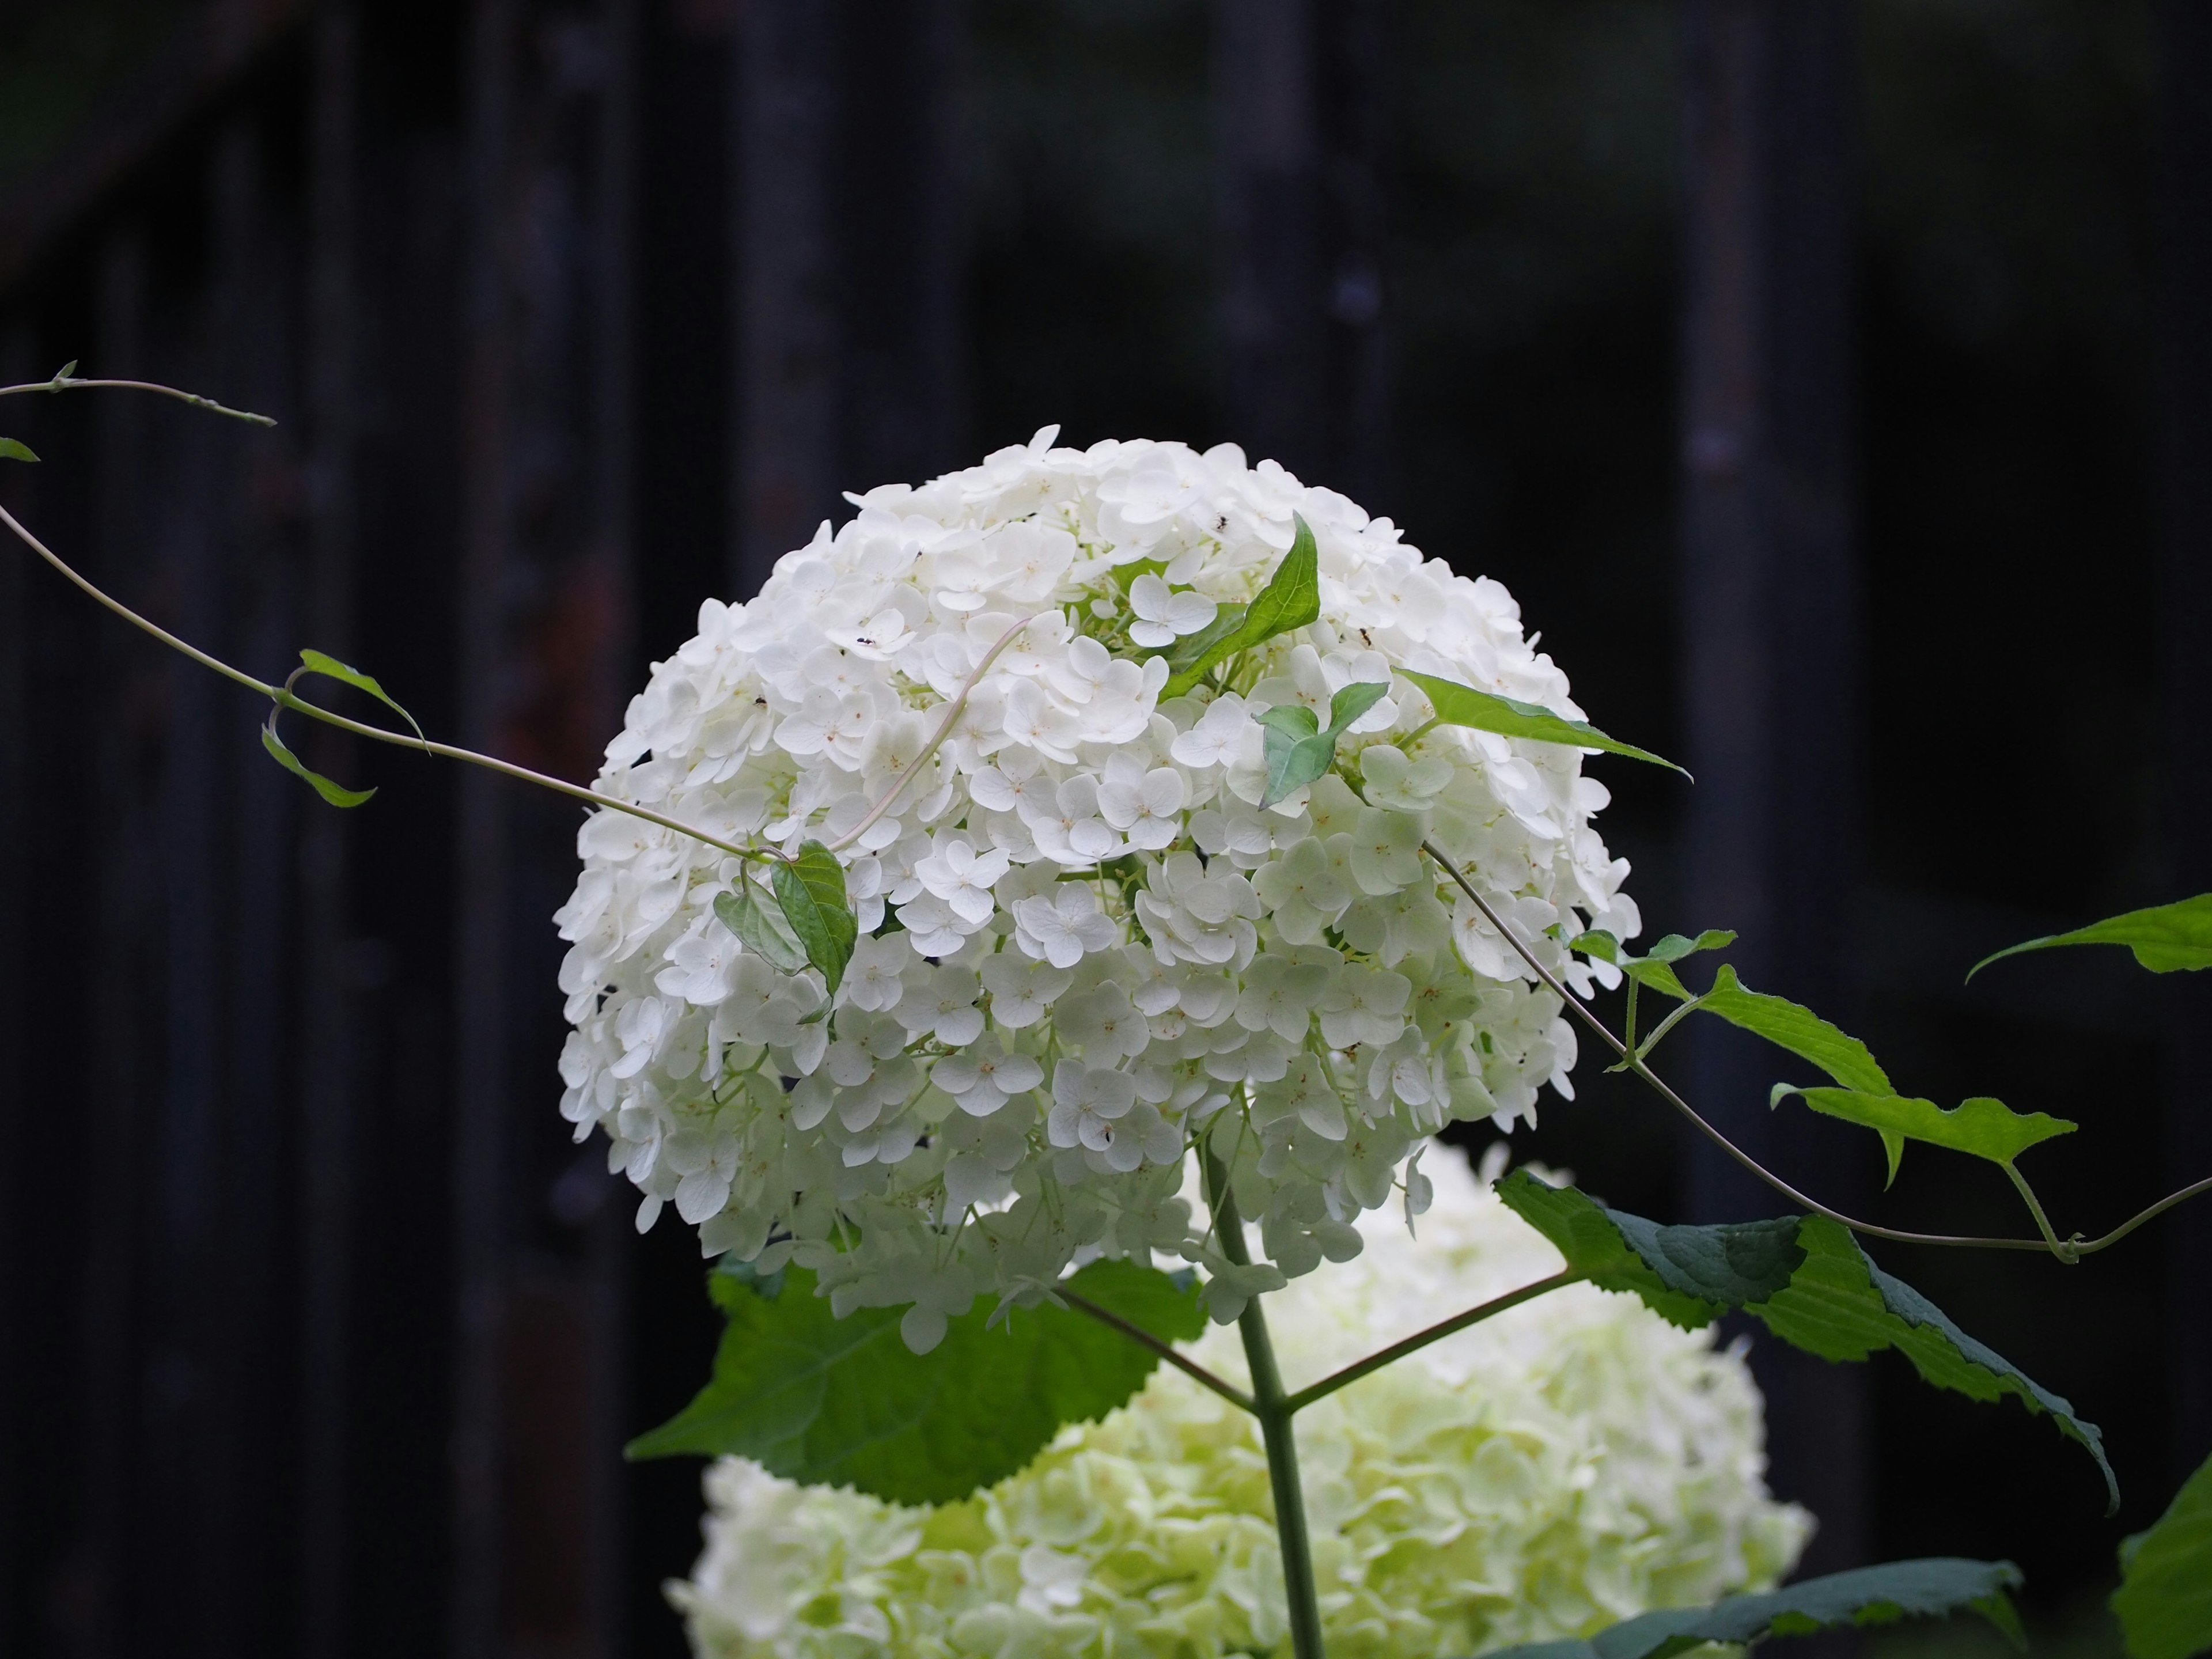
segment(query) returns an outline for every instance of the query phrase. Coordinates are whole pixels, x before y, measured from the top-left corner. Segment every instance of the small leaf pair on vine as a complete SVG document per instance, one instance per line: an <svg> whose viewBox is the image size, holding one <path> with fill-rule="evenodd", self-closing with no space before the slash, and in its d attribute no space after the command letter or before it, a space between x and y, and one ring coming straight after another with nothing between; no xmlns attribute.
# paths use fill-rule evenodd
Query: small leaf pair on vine
<svg viewBox="0 0 2212 1659"><path fill-rule="evenodd" d="M857 943L857 919L850 905L843 869L830 849L819 841L807 840L793 858L772 860L768 890L742 875L736 888L716 897L715 914L744 945L780 971L794 972L810 964L822 972L828 993L834 997Z"/></svg>

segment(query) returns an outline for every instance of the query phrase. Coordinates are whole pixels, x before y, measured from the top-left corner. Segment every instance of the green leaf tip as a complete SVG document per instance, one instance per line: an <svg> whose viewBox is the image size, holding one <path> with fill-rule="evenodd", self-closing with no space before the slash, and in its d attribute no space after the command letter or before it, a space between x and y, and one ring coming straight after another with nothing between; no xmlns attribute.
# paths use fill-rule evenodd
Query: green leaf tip
<svg viewBox="0 0 2212 1659"><path fill-rule="evenodd" d="M1863 1092L1848 1088L1800 1087L1778 1083L1771 1093L1770 1106L1778 1106L1786 1097L1797 1096L1816 1112L1875 1130L1881 1135L1888 1160L1888 1181L1894 1182L1906 1139L1918 1140L2006 1165L2041 1142L2076 1131L2077 1124L2041 1113L2021 1114L1991 1097L1969 1097L1955 1108L1945 1109L1925 1098L1903 1097L1885 1091Z"/></svg>
<svg viewBox="0 0 2212 1659"><path fill-rule="evenodd" d="M302 667L294 674L308 673L333 678L369 694L400 715L415 732L416 738L427 746L427 738L412 714L389 696L376 679L325 653L313 649L303 649L301 653Z"/></svg>
<svg viewBox="0 0 2212 1659"><path fill-rule="evenodd" d="M0 458L34 464L40 464L40 458L27 446L14 439L0 437Z"/></svg>
<svg viewBox="0 0 2212 1659"><path fill-rule="evenodd" d="M2105 1481L2112 1512L2118 1504L2118 1488L2097 1426L2080 1419L2067 1400L2048 1391L1958 1327L1917 1291L1878 1268L1845 1227L1824 1217L1790 1217L1764 1222L1671 1228L1614 1211L1573 1188L1550 1188L1522 1170L1497 1183L1498 1196L1559 1248L1570 1267L1604 1290L1635 1294L1671 1322L1692 1329L1738 1309L1757 1318L1779 1340L1831 1361L1863 1361L1875 1352L1895 1347L1929 1384L1988 1402L2009 1394L2035 1414L2045 1415L2091 1455Z"/></svg>
<svg viewBox="0 0 2212 1659"><path fill-rule="evenodd" d="M2186 1659L2212 1650L2212 1459L2209 1459L2185 1482L2163 1515L2146 1531L2129 1538L2122 1547L2122 1583L2112 1598L2112 1607L2121 1626L2125 1650L2132 1659Z"/></svg>
<svg viewBox="0 0 2212 1659"><path fill-rule="evenodd" d="M1428 696L1437 723L1480 729L1509 737L1613 753L1668 768L1688 778L1691 775L1679 765L1651 751L1616 740L1583 721L1569 720L1541 707L1483 691L1437 677L1402 669L1398 672Z"/></svg>
<svg viewBox="0 0 2212 1659"><path fill-rule="evenodd" d="M2033 939L1997 951L1977 963L1966 976L1969 982L1981 969L2003 958L2036 951L2080 945L2113 945L2129 947L2139 965L2156 974L2212 968L2212 892L2164 905L2129 912L2063 933Z"/></svg>
<svg viewBox="0 0 2212 1659"><path fill-rule="evenodd" d="M736 890L716 896L714 912L745 947L782 972L794 972L806 966L810 958L775 897L741 877Z"/></svg>
<svg viewBox="0 0 2212 1659"><path fill-rule="evenodd" d="M1048 1444L1063 1424L1103 1418L1139 1390L1158 1362L1155 1352L1086 1315L1049 1303L1012 1311L995 1325L981 1304L945 1322L942 1340L927 1354L914 1354L902 1339L900 1310L860 1309L838 1320L809 1270L790 1266L769 1283L719 1271L708 1276L710 1293L727 1318L712 1380L677 1418L630 1443L626 1455L637 1459L685 1455L752 1456L772 1472L806 1484L849 1486L895 1504L951 1503L1018 1472ZM1126 1260L1094 1262L1066 1281L1067 1288L1166 1341L1194 1340L1206 1328L1196 1287Z"/></svg>
<svg viewBox="0 0 2212 1659"><path fill-rule="evenodd" d="M1314 712L1302 705L1291 704L1268 708L1256 717L1262 728L1266 780L1261 805L1270 807L1318 780L1334 763L1336 743L1348 728L1389 693L1386 683L1360 682L1344 686L1332 697L1328 726L1322 728Z"/></svg>
<svg viewBox="0 0 2212 1659"><path fill-rule="evenodd" d="M369 800L376 792L374 787L362 792L347 788L307 768L281 739L271 724L265 724L260 728L264 747L282 767L309 783L328 804L339 808L356 808Z"/></svg>
<svg viewBox="0 0 2212 1659"><path fill-rule="evenodd" d="M1294 514L1294 542L1266 586L1244 609L1235 627L1211 641L1188 666L1173 674L1162 689L1161 702L1188 692L1215 665L1281 635L1309 625L1319 619L1318 554L1312 531L1302 515Z"/></svg>
<svg viewBox="0 0 2212 1659"><path fill-rule="evenodd" d="M1832 1627L1884 1625L1908 1618L1942 1617L1969 1610L1994 1624L2017 1648L2027 1644L2008 1593L2022 1583L2019 1570L2010 1562L1984 1562L1956 1558L1932 1558L1901 1561L1800 1581L1771 1592L1730 1596L1705 1607L1660 1610L1624 1620L1588 1638L1524 1644L1502 1650L1491 1659L1666 1659L1710 1643L1745 1646L1771 1637L1806 1635Z"/></svg>
<svg viewBox="0 0 2212 1659"><path fill-rule="evenodd" d="M824 843L811 840L803 842L796 857L772 866L773 894L808 961L822 972L828 992L834 997L857 943L857 920L848 901L843 867Z"/></svg>

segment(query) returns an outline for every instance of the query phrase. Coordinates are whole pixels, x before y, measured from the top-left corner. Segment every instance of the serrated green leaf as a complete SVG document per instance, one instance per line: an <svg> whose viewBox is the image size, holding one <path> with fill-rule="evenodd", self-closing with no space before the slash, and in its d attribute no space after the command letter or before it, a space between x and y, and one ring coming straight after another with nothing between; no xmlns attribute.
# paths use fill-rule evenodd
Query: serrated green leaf
<svg viewBox="0 0 2212 1659"><path fill-rule="evenodd" d="M1590 1638L1525 1644L1503 1650L1491 1659L1664 1659L1709 1643L1747 1645L1772 1636L1803 1635L1840 1626L1872 1626L1974 1610L1990 1620L2019 1647L2026 1641L2007 1592L2021 1583L2020 1572L2010 1562L1982 1562L1954 1558L1934 1558L1892 1563L1801 1581L1771 1592L1732 1596L1705 1607L1656 1611L1614 1625Z"/></svg>
<svg viewBox="0 0 2212 1659"><path fill-rule="evenodd" d="M342 808L357 807L370 799L376 792L374 787L362 792L349 789L306 767L280 738L270 723L260 727L264 746L283 768L309 783L329 805Z"/></svg>
<svg viewBox="0 0 2212 1659"><path fill-rule="evenodd" d="M1799 1096L1816 1112L1877 1130L1887 1152L1891 1182L1898 1171L1905 1139L1919 1140L2005 1164L2037 1144L2075 1131L2077 1124L2041 1113L2019 1114L1993 1097L1971 1097L1954 1109L1942 1109L1929 1099L1823 1087L1798 1088L1778 1083L1770 1097L1772 1106L1789 1095Z"/></svg>
<svg viewBox="0 0 2212 1659"><path fill-rule="evenodd" d="M1820 1068L1845 1088L1871 1094L1892 1094L1891 1081L1864 1044L1802 1006L1780 997L1751 991L1741 985L1732 966L1723 964L1717 971L1712 988L1696 1002L1697 1011L1711 1013L1778 1046Z"/></svg>
<svg viewBox="0 0 2212 1659"><path fill-rule="evenodd" d="M782 972L794 972L808 964L808 953L793 933L773 896L762 891L742 877L736 890L716 896L714 913L746 948Z"/></svg>
<svg viewBox="0 0 2212 1659"><path fill-rule="evenodd" d="M1826 1359L1862 1361L1886 1347L1903 1352L1926 1382L1986 1402L2010 1394L2034 1413L2045 1413L2095 1459L2116 1509L2119 1492L2097 1427L2077 1419L2069 1401L2041 1388L1988 1347L1964 1334L1924 1297L1876 1267L1846 1229L1824 1217L1787 1218L1764 1223L1670 1228L1613 1211L1572 1188L1552 1188L1518 1170L1497 1185L1498 1197L1545 1235L1574 1267L1602 1289L1635 1294L1670 1322L1693 1329L1738 1307L1759 1319L1778 1338Z"/></svg>
<svg viewBox="0 0 2212 1659"><path fill-rule="evenodd" d="M24 444L13 439L0 436L0 459L9 459L35 464L40 463L40 458Z"/></svg>
<svg viewBox="0 0 2212 1659"><path fill-rule="evenodd" d="M1438 723L1488 731L1509 737L1601 750L1663 766L1689 775L1681 767L1650 751L1613 739L1587 723L1562 717L1546 708L1480 690L1431 675L1401 669L1400 673L1428 696Z"/></svg>
<svg viewBox="0 0 2212 1659"><path fill-rule="evenodd" d="M629 1457L740 1455L755 1458L774 1473L811 1485L847 1485L893 1503L954 1502L1024 1468L1066 1423L1097 1419L1127 1401L1159 1363L1154 1352L1084 1314L1048 1305L1012 1311L994 1328L983 1305L950 1321L943 1340L927 1355L912 1354L901 1339L899 1310L861 1309L837 1320L808 1270L792 1267L772 1298L726 1273L709 1275L710 1291L728 1318L711 1382L678 1417L630 1443ZM1067 1281L1068 1287L1164 1340L1192 1340L1206 1328L1195 1285L1125 1261L1094 1262Z"/></svg>
<svg viewBox="0 0 2212 1659"><path fill-rule="evenodd" d="M1312 532L1302 515L1294 515L1294 543L1265 586L1245 610L1235 629L1212 641L1188 666L1174 674L1163 688L1161 701L1187 693L1216 664L1285 633L1312 624L1319 617L1317 548Z"/></svg>
<svg viewBox="0 0 2212 1659"><path fill-rule="evenodd" d="M1514 1171L1497 1185L1498 1197L1553 1243L1573 1268L1604 1290L1636 1294L1672 1322L1692 1330L1750 1301L1765 1299L1786 1285L1805 1255L1796 1241L1797 1218L1702 1226L1665 1226L1609 1208L1574 1188L1553 1188L1523 1170Z"/></svg>
<svg viewBox="0 0 2212 1659"><path fill-rule="evenodd" d="M417 738L427 743L427 738L412 715L386 692L376 679L319 651L306 648L301 653L303 672L336 679L368 693L397 713L414 730Z"/></svg>
<svg viewBox="0 0 2212 1659"><path fill-rule="evenodd" d="M2206 894L2168 904L2126 913L2064 933L2031 939L1998 951L1978 963L1966 976L1969 981L1984 968L2000 959L2031 951L2077 945L2113 945L2129 947L2140 965L2155 973L2212 968L2212 894Z"/></svg>
<svg viewBox="0 0 2212 1659"><path fill-rule="evenodd" d="M1844 1227L1821 1216L1803 1218L1798 1236L1808 1257L1787 1288L1765 1302L1747 1309L1779 1338L1828 1360L1863 1360L1873 1352L1892 1346L1906 1357L1925 1382L1987 1402L2009 1394L2033 1413L2049 1414L2061 1431L2090 1452L2106 1483L2112 1511L2120 1499L2116 1479L2104 1450L2100 1429L2077 1418L2069 1401L2042 1388L1990 1348L1961 1331L1920 1293L1877 1267Z"/></svg>
<svg viewBox="0 0 2212 1659"><path fill-rule="evenodd" d="M774 894L810 963L822 972L830 994L836 994L857 940L857 921L848 900L843 868L828 848L818 841L806 841L794 860L774 865L772 877Z"/></svg>
<svg viewBox="0 0 2212 1659"><path fill-rule="evenodd" d="M2187 1659L2212 1650L2212 1459L2191 1474L2160 1518L2147 1531L2130 1538L2123 1547L2123 1582L2111 1600L2130 1659Z"/></svg>

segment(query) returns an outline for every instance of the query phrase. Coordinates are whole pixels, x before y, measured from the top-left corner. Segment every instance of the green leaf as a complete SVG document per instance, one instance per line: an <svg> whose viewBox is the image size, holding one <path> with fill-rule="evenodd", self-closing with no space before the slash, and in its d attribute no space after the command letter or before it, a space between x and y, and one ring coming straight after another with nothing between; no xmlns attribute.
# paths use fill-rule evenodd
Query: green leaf
<svg viewBox="0 0 2212 1659"><path fill-rule="evenodd" d="M1162 689L1162 702L1188 691L1218 663L1283 634L1310 625L1319 617L1317 548L1312 532L1302 515L1294 515L1294 544L1276 568L1266 587L1251 602L1232 631L1224 634L1206 646L1189 665L1173 675Z"/></svg>
<svg viewBox="0 0 2212 1659"><path fill-rule="evenodd" d="M1665 1659L1708 1643L1747 1645L1768 1637L1803 1635L1838 1626L1876 1626L1909 1618L1940 1617L1970 1609L1990 1620L2019 1647L2026 1641L2007 1592L2021 1583L2019 1570L2008 1562L1982 1562L1954 1558L1932 1558L1891 1563L1802 1581L1767 1593L1730 1596L1707 1607L1659 1610L1615 1624L1591 1638L1523 1644L1503 1650L1491 1659Z"/></svg>
<svg viewBox="0 0 2212 1659"><path fill-rule="evenodd" d="M1553 743L1618 754L1669 768L1689 776L1682 768L1660 756L1612 738L1585 722L1568 720L1538 706L1494 695L1427 674L1400 669L1400 673L1428 696L1438 723L1488 731L1509 737Z"/></svg>
<svg viewBox="0 0 2212 1659"><path fill-rule="evenodd" d="M1569 1267L1606 1291L1637 1294L1657 1312L1683 1328L1695 1329L1751 1301L1763 1300L1785 1287L1805 1257L1797 1240L1798 1218L1702 1226L1665 1226L1609 1208L1574 1188L1553 1188L1524 1170L1515 1170L1497 1185L1499 1199L1545 1236L1565 1257Z"/></svg>
<svg viewBox="0 0 2212 1659"><path fill-rule="evenodd" d="M34 464L39 463L40 458L24 444L10 438L0 437L0 459L9 459Z"/></svg>
<svg viewBox="0 0 2212 1659"><path fill-rule="evenodd" d="M1346 730L1389 692L1387 683L1363 682L1346 685L1332 697L1329 726L1320 729L1316 714L1304 705L1291 704L1269 708L1256 717L1263 730L1263 757L1267 775L1261 805L1272 806L1322 776L1334 763L1336 743Z"/></svg>
<svg viewBox="0 0 2212 1659"><path fill-rule="evenodd" d="M2148 1530L2128 1539L2122 1547L2123 1581L2111 1604L2121 1625L2126 1651L2135 1659L2186 1659L2212 1650L2212 1459L2192 1474L2161 1517Z"/></svg>
<svg viewBox="0 0 2212 1659"><path fill-rule="evenodd" d="M64 365L53 378L56 383L68 380L72 377L78 365L77 360L72 360Z"/></svg>
<svg viewBox="0 0 2212 1659"><path fill-rule="evenodd" d="M2075 1131L2077 1124L2039 1112L2022 1115L1993 1097L1971 1097L1954 1109L1943 1109L1928 1099L1823 1087L1801 1088L1778 1083L1771 1094L1771 1106L1790 1095L1800 1096L1814 1111L1877 1130L1888 1154L1890 1181L1895 1180L1905 1139L1920 1140L2006 1165L2036 1144Z"/></svg>
<svg viewBox="0 0 2212 1659"><path fill-rule="evenodd" d="M319 651L306 649L301 652L302 672L333 678L367 692L400 715L427 745L427 738L412 715L386 692L376 679Z"/></svg>
<svg viewBox="0 0 2212 1659"><path fill-rule="evenodd" d="M1622 951L1620 941L1604 929L1578 934L1570 944L1569 948L1615 964L1632 978L1686 1002L1693 995L1684 987L1670 964L1693 953L1724 948L1734 943L1738 935L1727 930L1706 930L1692 939L1679 934L1667 934L1655 943L1647 955L1638 958Z"/></svg>
<svg viewBox="0 0 2212 1659"><path fill-rule="evenodd" d="M994 1328L981 1305L949 1322L944 1340L927 1355L914 1355L901 1339L899 1310L861 1308L840 1321L805 1268L787 1267L774 1296L721 1272L709 1276L710 1291L728 1317L711 1382L677 1418L630 1443L632 1459L688 1454L750 1455L776 1474L811 1485L847 1485L894 1503L954 1502L1024 1468L1066 1423L1096 1419L1121 1406L1142 1386L1158 1361L1154 1352L1084 1314L1052 1305L1014 1310ZM1206 1328L1195 1285L1125 1261L1094 1262L1067 1281L1068 1287L1164 1340L1193 1340Z"/></svg>
<svg viewBox="0 0 2212 1659"><path fill-rule="evenodd" d="M794 972L806 965L809 959L774 897L741 877L736 890L716 896L714 913L746 948L782 972Z"/></svg>
<svg viewBox="0 0 2212 1659"><path fill-rule="evenodd" d="M2062 1432L2087 1449L2106 1480L2112 1513L2119 1504L2118 1482L2104 1451L2100 1429L2077 1418L2069 1401L2042 1388L1987 1346L1965 1334L1920 1293L1877 1267L1844 1226L1824 1217L1808 1217L1802 1221L1798 1237L1808 1257L1787 1289L1748 1310L1783 1340L1831 1360L1862 1360L1872 1352L1893 1346L1910 1361L1925 1382L1987 1402L2009 1394L2035 1413L2048 1413Z"/></svg>
<svg viewBox="0 0 2212 1659"><path fill-rule="evenodd" d="M1603 1289L1636 1294L1669 1321L1692 1329L1739 1307L1760 1321L1778 1338L1828 1360L1861 1360L1892 1346L1906 1357L1926 1382L1986 1402L2010 1394L2034 1413L2049 1414L2062 1431L2089 1451L2104 1476L2114 1509L2119 1496L2098 1428L2076 1418L2069 1401L2044 1389L1986 1346L1964 1334L1924 1297L1875 1266L1846 1228L1821 1216L1705 1227L1666 1227L1612 1210L1572 1188L1552 1188L1518 1170L1497 1185L1499 1198L1546 1235L1572 1266Z"/></svg>
<svg viewBox="0 0 2212 1659"><path fill-rule="evenodd" d="M374 787L362 792L349 789L306 767L279 738L271 722L262 726L261 735L264 749L286 769L311 784L328 804L339 808L355 808L367 802L376 793Z"/></svg>
<svg viewBox="0 0 2212 1659"><path fill-rule="evenodd" d="M811 840L803 843L796 858L772 867L773 892L809 961L823 973L828 991L834 996L857 941L857 921L848 899L843 867L823 843Z"/></svg>
<svg viewBox="0 0 2212 1659"><path fill-rule="evenodd" d="M1153 653L1165 656L1172 671L1182 671L1204 659L1215 644L1236 633L1242 626L1249 607L1242 604L1219 605L1213 621L1197 633L1179 637L1162 652Z"/></svg>
<svg viewBox="0 0 2212 1659"><path fill-rule="evenodd" d="M2170 904L2125 913L2065 933L2030 939L1986 957L1968 972L1968 981L1982 969L2002 958L2030 951L2075 945L2117 945L2130 947L2140 966L2156 973L2212 967L2212 894L2204 894Z"/></svg>
<svg viewBox="0 0 2212 1659"><path fill-rule="evenodd" d="M1891 1094L1891 1081L1864 1044L1803 1007L1780 997L1753 992L1741 986L1732 966L1722 964L1711 990L1695 1002L1698 1011L1711 1013L1791 1053L1820 1068L1845 1088L1872 1094Z"/></svg>

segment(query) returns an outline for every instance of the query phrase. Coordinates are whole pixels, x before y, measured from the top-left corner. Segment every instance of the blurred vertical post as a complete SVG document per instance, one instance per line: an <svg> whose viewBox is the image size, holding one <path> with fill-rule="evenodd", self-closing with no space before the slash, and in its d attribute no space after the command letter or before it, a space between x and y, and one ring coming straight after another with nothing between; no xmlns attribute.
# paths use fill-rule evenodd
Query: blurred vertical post
<svg viewBox="0 0 2212 1659"><path fill-rule="evenodd" d="M737 284L736 407L732 599L750 598L781 553L803 544L837 502L838 331L830 179L836 115L834 8L822 0L751 0L742 13L735 62L734 128L738 147L734 272Z"/></svg>
<svg viewBox="0 0 2212 1659"><path fill-rule="evenodd" d="M303 1196L301 1277L300 1650L303 1659L341 1659L347 1628L347 1402L355 1054L348 960L349 815L322 810L305 816L301 839L300 1189ZM355 198L359 30L355 6L342 0L326 7L315 25L307 216L308 253L305 393L311 450L307 465L307 562L303 613L315 646L349 662L353 656ZM327 776L350 776L351 739L331 729L301 734L309 763Z"/></svg>
<svg viewBox="0 0 2212 1659"><path fill-rule="evenodd" d="M25 806L32 779L27 720L30 710L27 562L21 550L10 546L0 558L0 939L30 939L27 885L33 878ZM10 1158L0 1169L0 1261L11 1265L0 1270L0 1424L20 1425L33 1420L27 1363L32 1297L21 1265L32 1260L28 1160ZM27 1449L19 1433L0 1433L0 1649L30 1643L32 1572L26 1534L31 1513L21 1496L29 1490ZM32 1025L26 1013L26 949L0 954L0 1044L15 1054L26 1052ZM32 375L32 338L27 322L12 319L0 324L0 383L21 384ZM29 1145L36 1108L30 1091L18 1087L0 1105L0 1145ZM0 475L0 501L25 518L29 481L21 464ZM0 433L23 441L33 427L22 398L0 405Z"/></svg>
<svg viewBox="0 0 2212 1659"><path fill-rule="evenodd" d="M2159 239L2155 323L2160 644L2163 712L2163 809L2171 892L2176 896L2212 890L2212 10L2190 0L2163 0L2157 9L2160 140L2158 169ZM2173 1480L2212 1453L2212 1207L2202 1200L2173 1212L2166 1222L2174 1416ZM2212 975L2173 974L2163 986L2166 1019L2163 1190L2212 1175L2212 1073L2204 1062L2204 1034L2212 1028Z"/></svg>
<svg viewBox="0 0 2212 1659"><path fill-rule="evenodd" d="M1318 0L1216 0L1213 48L1218 160L1218 209L1223 336L1226 356L1228 433L1254 462L1270 458L1308 477L1323 465L1325 313L1322 302L1316 76Z"/></svg>
<svg viewBox="0 0 2212 1659"><path fill-rule="evenodd" d="M456 1064L452 1215L455 1289L450 1646L452 1659L490 1659L500 1649L502 1472L501 1362L506 1300L507 1018L510 816L501 780L471 767L456 780L453 1043ZM504 714L513 530L509 405L514 376L509 225L515 70L521 0L475 0L465 54L468 252L463 304L468 356L463 368L461 551L456 635L457 705L464 747L494 750Z"/></svg>
<svg viewBox="0 0 2212 1659"><path fill-rule="evenodd" d="M1687 924L1739 930L1734 958L1747 981L1847 1019L1847 910L1856 875L1857 628L1853 514L1852 246L1855 14L1850 0L1692 0L1687 9L1682 416L1683 615L1687 763L1696 775L1685 848ZM1806 1570L1832 1571L1864 1559L1869 1407L1859 1373L1760 1344L1753 1359L1766 1395L1776 1489L1812 1508L1822 1522ZM1771 1168L1803 1170L1808 1131L1767 1109L1774 1054L1717 1024L1686 1032L1691 1096L1725 1133ZM1737 1220L1779 1212L1782 1201L1702 1140L1689 1155L1687 1206L1694 1220ZM1847 1170L1829 1164L1809 1183L1829 1199L1846 1199Z"/></svg>

